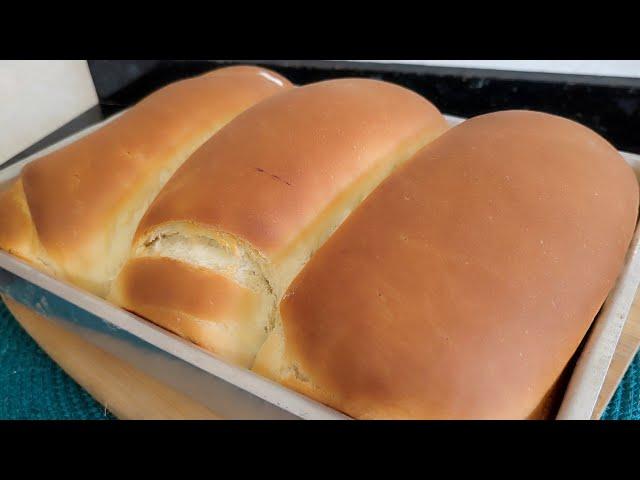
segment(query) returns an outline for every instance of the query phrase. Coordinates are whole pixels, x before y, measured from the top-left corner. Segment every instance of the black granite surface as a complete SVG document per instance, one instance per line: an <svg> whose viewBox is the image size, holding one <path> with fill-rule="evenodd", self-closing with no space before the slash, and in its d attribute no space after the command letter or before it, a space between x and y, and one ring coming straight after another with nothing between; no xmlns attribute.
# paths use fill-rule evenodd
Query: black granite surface
<svg viewBox="0 0 640 480"><path fill-rule="evenodd" d="M389 64L316 61L278 60L265 61L131 60L88 60L89 65L100 103L11 159L6 165L13 163L81 129L96 123L133 104L157 88L179 79L197 75L218 67L237 63L262 65L277 71L295 83L301 85L325 79L349 76L382 79L406 86L429 99L444 113L466 117L503 109L532 109L561 115L575 120L594 129L621 150L640 154L640 79L611 77L520 72Z"/></svg>
<svg viewBox="0 0 640 480"><path fill-rule="evenodd" d="M131 104L153 90L172 81L202 73L218 66L236 63L253 63L275 69L296 84L304 84L324 79L348 76L377 78L404 85L429 99L444 113L467 117L502 109L533 109L561 115L587 125L599 133L621 150L640 153L640 78L627 78L520 72L389 64L315 61L167 61L102 61L88 61L101 101L119 104Z"/></svg>

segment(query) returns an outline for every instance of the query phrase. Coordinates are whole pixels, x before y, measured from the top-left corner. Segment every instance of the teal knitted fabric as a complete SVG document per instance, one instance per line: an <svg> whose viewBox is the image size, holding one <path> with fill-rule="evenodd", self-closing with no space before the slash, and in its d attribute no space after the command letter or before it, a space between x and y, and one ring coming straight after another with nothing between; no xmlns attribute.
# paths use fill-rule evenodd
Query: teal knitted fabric
<svg viewBox="0 0 640 480"><path fill-rule="evenodd" d="M602 416L604 420L627 419L640 420L640 351L635 357L611 400Z"/></svg>
<svg viewBox="0 0 640 480"><path fill-rule="evenodd" d="M21 327L0 300L0 419L113 419L114 417L99 404L46 355ZM633 419L640 420L640 352L634 360L602 417L607 420L618 419Z"/></svg>
<svg viewBox="0 0 640 480"><path fill-rule="evenodd" d="M48 356L31 338L13 317L0 299L0 419L113 419L114 417L99 404L56 364Z"/></svg>

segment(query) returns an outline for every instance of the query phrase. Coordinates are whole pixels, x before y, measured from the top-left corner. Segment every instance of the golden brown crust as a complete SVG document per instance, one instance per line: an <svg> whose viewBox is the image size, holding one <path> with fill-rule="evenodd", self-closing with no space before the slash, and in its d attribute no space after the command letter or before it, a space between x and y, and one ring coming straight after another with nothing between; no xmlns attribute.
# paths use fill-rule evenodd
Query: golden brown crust
<svg viewBox="0 0 640 480"><path fill-rule="evenodd" d="M264 371L284 372L294 366L311 387L304 391L357 418L525 418L537 409L576 349L618 275L635 226L638 209L638 184L632 171L615 149L592 131L566 119L534 112L510 111L476 117L447 132L416 155L369 196L309 262L290 287L280 307L284 332L282 365L257 366Z"/></svg>
<svg viewBox="0 0 640 480"><path fill-rule="evenodd" d="M199 345L242 365L248 365L255 352L247 356L243 340L234 334L235 313L254 310L257 300L254 294L223 277L207 270L196 268L185 263L162 257L141 257L127 262L112 289L110 300L127 309L152 320L157 324Z"/></svg>
<svg viewBox="0 0 640 480"><path fill-rule="evenodd" d="M23 169L22 180L27 201L39 239L51 262L58 264L68 279L97 293L104 293L105 283L112 278L123 260L137 222L152 199L180 163L218 129L242 111L269 96L291 87L290 83L275 73L256 67L231 67L169 85L151 94L117 119L74 143L30 163Z"/></svg>
<svg viewBox="0 0 640 480"><path fill-rule="evenodd" d="M164 223L186 221L216 228L244 240L266 255L274 254L288 245L331 204L334 199L405 141L415 140L421 135L432 138L447 128L444 118L431 104L413 92L392 84L364 79L342 79L317 83L292 90L283 95L269 99L237 118L195 153L161 192L140 223L136 237L140 238L149 230Z"/></svg>
<svg viewBox="0 0 640 480"><path fill-rule="evenodd" d="M0 218L0 248L20 257L25 257L31 246L33 234L32 226L24 198L21 179L15 179L8 184L0 187ZM8 214L8 212L15 212L15 214Z"/></svg>
<svg viewBox="0 0 640 480"><path fill-rule="evenodd" d="M245 344L244 355L251 360L263 342L274 315L277 298L301 266L337 225L395 166L411 156L413 152L448 128L443 116L425 99L399 86L372 80L345 79L318 83L295 89L267 100L239 116L199 149L178 171L149 208L138 227L131 258L143 255L158 257L165 256L217 272L260 294L257 308L233 312L235 335L255 339L255 344ZM206 337L206 331L197 341L217 353L223 349L215 336ZM217 323L214 312L204 318ZM167 285L159 285L159 297ZM247 316L258 319L262 322L247 321ZM139 312L134 302L127 307ZM154 314L147 317L156 322Z"/></svg>
<svg viewBox="0 0 640 480"><path fill-rule="evenodd" d="M5 185L0 186L0 248L43 269L42 263L37 260L38 254L38 242L24 194L21 178L15 178Z"/></svg>

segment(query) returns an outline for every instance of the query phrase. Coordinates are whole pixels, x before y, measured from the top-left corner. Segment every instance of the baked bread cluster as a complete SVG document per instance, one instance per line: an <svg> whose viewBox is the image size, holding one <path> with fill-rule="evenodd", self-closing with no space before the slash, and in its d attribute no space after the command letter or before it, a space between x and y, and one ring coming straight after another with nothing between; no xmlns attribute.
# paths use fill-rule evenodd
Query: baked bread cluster
<svg viewBox="0 0 640 480"><path fill-rule="evenodd" d="M110 123L70 145L29 163L18 177L0 190L0 247L52 275L75 284L157 324L234 363L250 369L356 418L532 418L540 413L560 375L575 352L620 272L635 228L638 209L638 183L633 172L613 146L590 129L561 117L530 111L502 111L475 117L451 129L436 107L412 91L390 83L366 79L337 79L297 87L275 72L255 67L231 67L172 84L154 93Z"/></svg>

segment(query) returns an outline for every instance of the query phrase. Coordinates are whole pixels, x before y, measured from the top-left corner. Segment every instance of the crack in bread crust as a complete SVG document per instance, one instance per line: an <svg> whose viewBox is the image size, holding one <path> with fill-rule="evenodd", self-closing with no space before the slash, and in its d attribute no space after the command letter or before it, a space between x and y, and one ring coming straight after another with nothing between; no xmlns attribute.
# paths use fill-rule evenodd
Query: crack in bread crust
<svg viewBox="0 0 640 480"><path fill-rule="evenodd" d="M177 222L160 226L145 235L134 245L132 258L149 257L166 257L200 268L212 271L263 297L264 301L270 305L268 314L264 321L264 330L268 333L274 326L277 301L269 272L269 265L265 258L249 244L225 232L217 231L183 222Z"/></svg>
<svg viewBox="0 0 640 480"><path fill-rule="evenodd" d="M220 276L267 300L271 309L261 311L261 322L268 334L276 326L278 305L290 284L313 256L351 214L391 173L414 155L416 151L447 130L447 123L434 106L412 92L379 81L343 79L298 88L267 100L241 115L210 140L185 163L160 193L139 224L130 259L142 257L166 257ZM246 316L255 317L256 311L238 310L232 314L240 324L246 323ZM301 380L305 373L292 367L291 375ZM202 319L212 322L221 320L213 313Z"/></svg>

